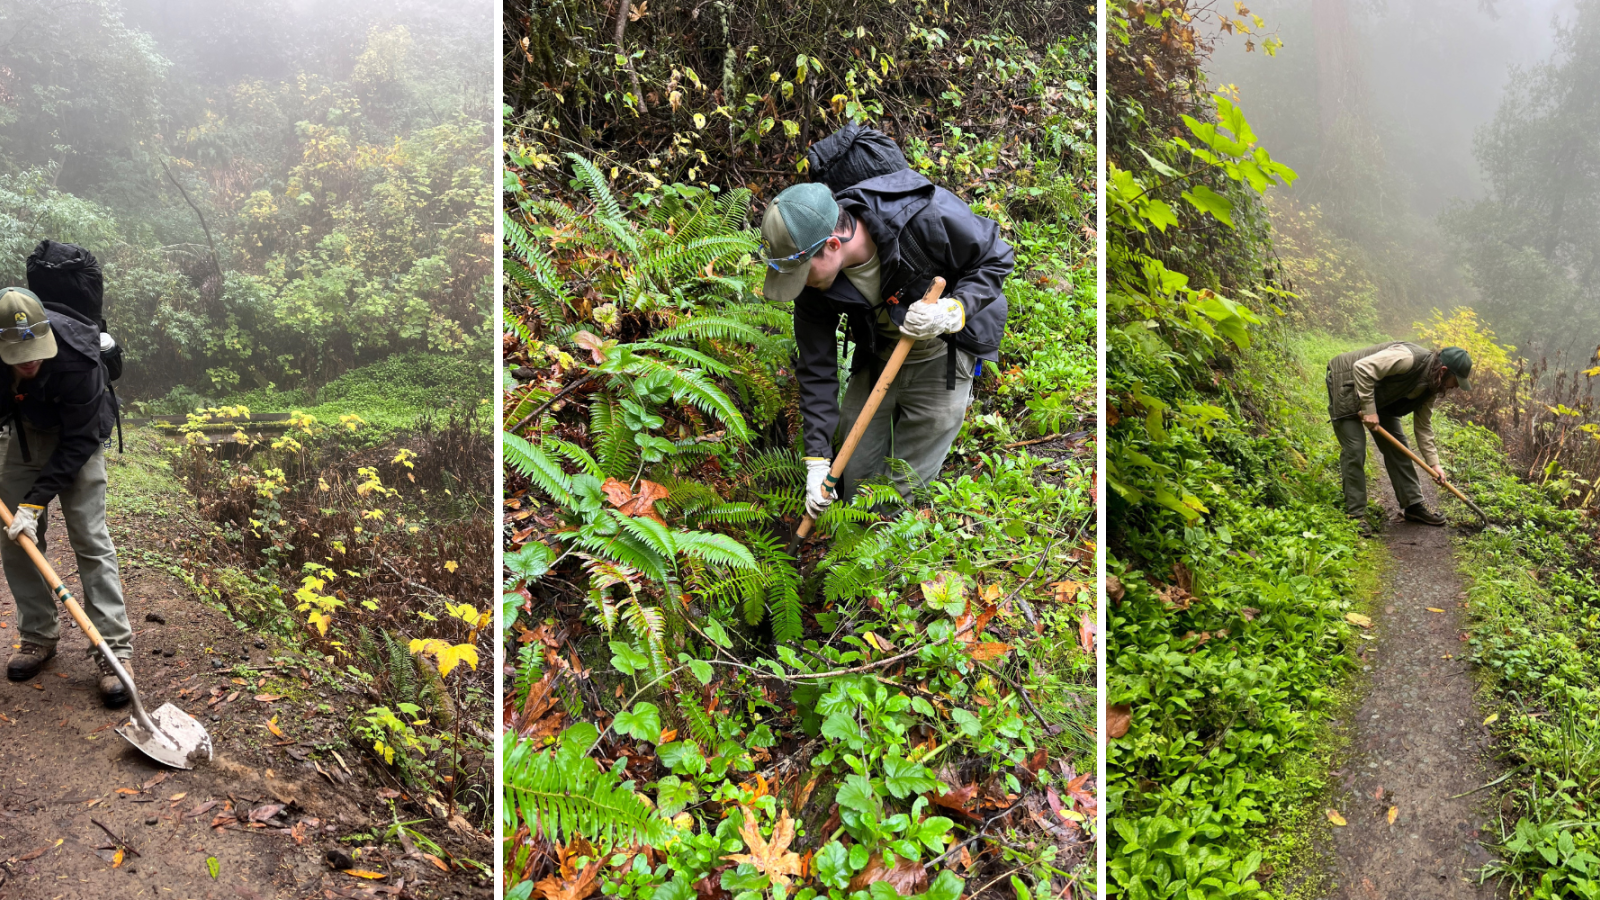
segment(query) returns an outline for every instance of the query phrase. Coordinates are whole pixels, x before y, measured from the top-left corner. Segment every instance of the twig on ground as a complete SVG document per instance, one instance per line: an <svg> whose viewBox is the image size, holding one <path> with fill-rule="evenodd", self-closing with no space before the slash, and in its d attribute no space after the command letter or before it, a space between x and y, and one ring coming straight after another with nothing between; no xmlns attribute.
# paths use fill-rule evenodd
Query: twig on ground
<svg viewBox="0 0 1600 900"><path fill-rule="evenodd" d="M96 819L91 818L91 822L97 826L107 834L112 839L115 844L136 858L142 855L124 840L118 836L105 825Z"/></svg>

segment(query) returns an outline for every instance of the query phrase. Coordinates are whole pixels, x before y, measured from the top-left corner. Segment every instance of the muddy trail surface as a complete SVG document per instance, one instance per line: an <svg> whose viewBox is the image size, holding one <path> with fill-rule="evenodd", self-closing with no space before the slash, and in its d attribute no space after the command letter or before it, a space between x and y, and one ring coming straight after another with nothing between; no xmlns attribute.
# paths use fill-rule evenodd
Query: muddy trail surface
<svg viewBox="0 0 1600 900"><path fill-rule="evenodd" d="M138 544L159 542L160 534L112 515L135 642L131 670L148 710L170 701L200 720L212 735L216 758L189 771L170 770L140 754L114 732L128 714L101 706L89 643L61 609L62 637L58 654L37 677L19 684L0 679L0 900L66 900L70 898L157 898L177 900L296 898L485 898L493 895L486 878L380 840L392 819L387 800L400 797L400 820L428 819L368 770L343 729L351 707L366 698L320 696L314 673L274 660L267 640L236 627L225 614L204 604L164 567L141 565ZM58 509L52 507L46 554L76 596L82 593ZM6 658L19 641L13 597L0 579L0 626ZM463 835L447 849L485 859L481 836ZM337 870L327 857L332 850L339 866L376 875L369 878Z"/></svg>
<svg viewBox="0 0 1600 900"><path fill-rule="evenodd" d="M1383 500L1390 521L1383 535L1392 563L1374 620L1377 640L1365 642L1362 665L1371 683L1353 723L1349 758L1340 772L1333 802L1349 825L1331 829L1336 869L1331 897L1348 900L1406 897L1421 900L1488 900L1505 896L1493 881L1480 885L1477 871L1493 858L1483 844L1494 832L1484 809L1486 792L1469 793L1499 776L1490 751L1490 738L1472 701L1473 683L1465 651L1466 587L1457 571L1452 549L1453 526L1434 527L1402 521L1387 478L1372 488ZM1423 481L1428 504L1437 509L1435 486Z"/></svg>

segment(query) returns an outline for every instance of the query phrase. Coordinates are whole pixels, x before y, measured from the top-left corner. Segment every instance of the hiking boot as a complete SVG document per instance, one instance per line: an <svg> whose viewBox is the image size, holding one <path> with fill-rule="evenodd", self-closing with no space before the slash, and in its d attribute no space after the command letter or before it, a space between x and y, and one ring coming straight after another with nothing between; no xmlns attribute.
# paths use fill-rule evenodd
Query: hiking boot
<svg viewBox="0 0 1600 900"><path fill-rule="evenodd" d="M47 647L24 640L8 662L7 676L10 681L23 681L33 678L42 670L46 663L56 655L55 647Z"/></svg>
<svg viewBox="0 0 1600 900"><path fill-rule="evenodd" d="M1444 516L1427 508L1424 503L1419 502L1408 507L1402 512L1405 520L1433 526L1444 526L1447 521Z"/></svg>
<svg viewBox="0 0 1600 900"><path fill-rule="evenodd" d="M1376 531L1370 521L1364 517L1351 517L1354 525L1359 535L1364 538L1372 538L1376 535Z"/></svg>
<svg viewBox="0 0 1600 900"><path fill-rule="evenodd" d="M100 673L98 686L103 704L108 708L116 708L129 704L131 697L130 692L103 656L97 652L93 655ZM130 661L126 659L118 659L131 680L132 676Z"/></svg>

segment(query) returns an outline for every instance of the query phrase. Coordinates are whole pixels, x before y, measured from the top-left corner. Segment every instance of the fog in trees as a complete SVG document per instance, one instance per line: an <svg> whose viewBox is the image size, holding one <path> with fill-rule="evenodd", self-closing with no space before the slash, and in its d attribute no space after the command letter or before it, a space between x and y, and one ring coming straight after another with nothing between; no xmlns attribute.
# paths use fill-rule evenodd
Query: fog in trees
<svg viewBox="0 0 1600 900"><path fill-rule="evenodd" d="M127 400L175 404L269 386L314 389L347 370L400 353L490 354L489 321L493 82L493 7L487 2L248 0L87 0L66 7L32 0L0 1L0 282L22 285L26 255L41 238L81 243L106 266L108 325L130 354L121 390Z"/></svg>
<svg viewBox="0 0 1600 900"><path fill-rule="evenodd" d="M1499 338L1533 359L1562 354L1564 369L1578 369L1600 341L1600 141L1600 104L1593 89L1600 80L1600 2L1587 0L1276 0L1249 6L1285 44L1269 58L1258 36L1222 36L1209 71L1215 85L1234 86L1264 145L1303 176L1272 210L1284 275L1319 309L1319 326L1361 335L1378 332L1403 337L1434 310L1470 306Z"/></svg>

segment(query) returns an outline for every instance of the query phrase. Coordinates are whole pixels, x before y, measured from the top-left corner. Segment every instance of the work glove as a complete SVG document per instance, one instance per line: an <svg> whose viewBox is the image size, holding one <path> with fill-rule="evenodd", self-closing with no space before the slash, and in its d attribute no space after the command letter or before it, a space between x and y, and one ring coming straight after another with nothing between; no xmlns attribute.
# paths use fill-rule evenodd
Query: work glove
<svg viewBox="0 0 1600 900"><path fill-rule="evenodd" d="M808 457L804 459L807 469L806 512L813 519L818 519L835 498L833 492L826 485L832 463L831 459Z"/></svg>
<svg viewBox="0 0 1600 900"><path fill-rule="evenodd" d="M6 530L7 537L16 542L19 535L24 534L34 543L38 543L37 527L44 513L44 507L30 504L21 504L13 517L12 523Z"/></svg>
<svg viewBox="0 0 1600 900"><path fill-rule="evenodd" d="M943 297L933 303L917 302L910 306L900 327L902 336L917 340L927 340L943 334L960 331L965 325L964 309L959 301L953 297Z"/></svg>

